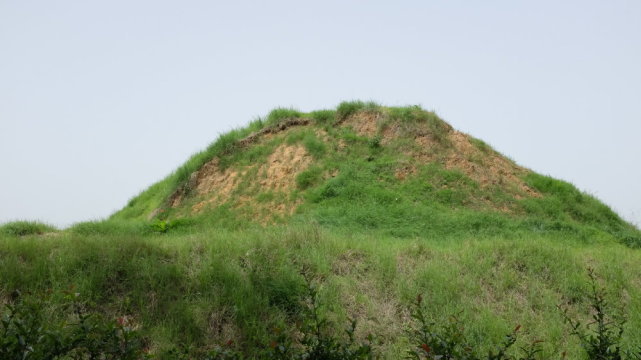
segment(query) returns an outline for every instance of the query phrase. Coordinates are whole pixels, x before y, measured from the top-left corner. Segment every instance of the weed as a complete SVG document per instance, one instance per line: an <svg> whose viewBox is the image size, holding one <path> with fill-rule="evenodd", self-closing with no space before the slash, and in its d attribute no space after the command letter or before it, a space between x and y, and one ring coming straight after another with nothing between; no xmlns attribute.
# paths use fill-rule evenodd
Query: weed
<svg viewBox="0 0 641 360"><path fill-rule="evenodd" d="M590 292L589 296L590 304L593 313L592 317L593 321L585 325L569 316L567 309L561 309L565 322L571 326L571 334L578 338L589 359L602 360L618 360L622 359L623 352L621 348L621 342L626 320L622 315L614 316L610 314L611 308L605 296L605 290L598 286L596 276L593 269L589 268L588 274L590 281Z"/></svg>
<svg viewBox="0 0 641 360"><path fill-rule="evenodd" d="M412 347L407 354L407 359L478 360L484 359L491 360L534 360L540 351L538 347L539 342L534 342L530 346L521 348L523 355L517 357L510 355L509 351L517 341L517 334L521 327L520 325L504 338L503 342L485 356L480 356L473 345L468 342L462 322L455 316L450 316L449 322L444 325L437 325L428 315L422 302L422 296L418 295L413 305L411 315L415 324L406 331Z"/></svg>

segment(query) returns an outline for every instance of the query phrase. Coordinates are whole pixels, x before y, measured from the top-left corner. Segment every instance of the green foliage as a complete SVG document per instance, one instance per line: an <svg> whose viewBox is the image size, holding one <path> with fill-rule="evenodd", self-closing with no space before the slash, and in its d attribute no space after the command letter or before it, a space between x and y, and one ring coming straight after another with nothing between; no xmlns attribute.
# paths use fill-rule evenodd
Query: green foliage
<svg viewBox="0 0 641 360"><path fill-rule="evenodd" d="M377 135L372 138L368 140L368 144L370 148L375 149L379 149L381 148L381 144L382 138L380 135Z"/></svg>
<svg viewBox="0 0 641 360"><path fill-rule="evenodd" d="M590 280L590 292L589 296L592 313L592 322L586 325L577 320L574 320L568 313L567 309L562 309L564 320L571 326L571 334L578 338L589 359L604 360L619 360L623 359L623 351L621 347L622 336L624 331L624 325L626 321L622 314L612 315L610 306L606 298L604 289L598 286L596 276L593 269L589 269L588 273Z"/></svg>
<svg viewBox="0 0 641 360"><path fill-rule="evenodd" d="M412 346L407 355L407 359L479 360L483 359L492 360L536 360L536 355L541 351L538 347L539 342L534 342L529 347L521 349L525 353L521 356L513 356L508 353L517 341L517 334L522 326L517 326L510 334L506 335L503 342L485 356L480 355L473 345L468 342L462 322L455 316L451 316L447 324L438 324L430 319L422 302L423 298L419 294L410 313L415 323L408 330L408 337Z"/></svg>
<svg viewBox="0 0 641 360"><path fill-rule="evenodd" d="M63 319L57 319L46 316L44 310L45 302L43 298L38 301L23 298L19 292L14 292L13 301L5 306L0 327L0 358L8 360L71 359L138 360L146 358L146 343L137 330L131 327L126 317L121 317L116 320L108 320L97 313L90 313L85 310L86 305L78 300L78 294L70 294L66 296L68 304L58 309L58 313L67 310Z"/></svg>
<svg viewBox="0 0 641 360"><path fill-rule="evenodd" d="M317 289L315 284L308 280L306 305L304 313L302 325L300 330L303 335L301 342L303 349L301 355L294 355L291 359L314 359L333 360L372 359L377 357L372 346L373 336L370 334L366 343L358 344L355 339L356 321L350 319L350 324L346 331L347 339L341 340L329 326L327 319L321 315Z"/></svg>
<svg viewBox="0 0 641 360"><path fill-rule="evenodd" d="M32 221L16 221L12 222L6 223L0 226L0 234L11 236L19 236L36 235L40 235L51 232L55 232L58 230L56 228L50 225L38 222Z"/></svg>

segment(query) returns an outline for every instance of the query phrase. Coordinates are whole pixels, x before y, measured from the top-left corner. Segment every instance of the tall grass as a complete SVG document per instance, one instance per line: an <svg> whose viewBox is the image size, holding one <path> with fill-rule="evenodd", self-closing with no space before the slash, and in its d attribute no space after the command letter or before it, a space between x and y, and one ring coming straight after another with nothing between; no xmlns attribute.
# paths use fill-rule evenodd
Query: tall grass
<svg viewBox="0 0 641 360"><path fill-rule="evenodd" d="M407 307L419 293L424 294L426 310L439 322L446 322L448 314L456 314L465 325L466 338L482 351L493 349L518 323L531 332L522 335L524 341L532 341L544 333L543 355L552 356L562 350L580 355L579 343L570 336L555 306L566 303L571 314L579 319L588 318L584 268L591 264L602 277L608 290L627 298L628 328L635 329L641 327L641 290L637 285L641 278L637 264L641 259L638 252L613 243L586 245L581 239L552 234L526 234L489 236L460 234L456 236L403 238L391 237L381 232L330 231L313 225L249 229L232 231L216 228L141 235L114 232L110 234L68 232L46 240L30 237L17 241L12 237L0 237L0 302L16 289L26 294L59 293L72 288L107 317L126 316L135 324L142 324L142 335L149 338L152 352L162 353L182 342L201 349L233 340L234 347L248 356L258 352L273 339L273 328L294 335L297 318L302 310L297 299L305 295L301 271L318 283L318 299L325 305L320 311L332 329L341 329L347 316L357 319L356 339L364 340L369 333L379 334L383 356L392 359L407 346L402 330L408 319ZM625 345L641 344L638 332L629 331L622 340Z"/></svg>
<svg viewBox="0 0 641 360"><path fill-rule="evenodd" d="M56 232L57 230L54 226L39 222L35 221L13 221L15 222L10 222L0 225L0 235L16 236L39 235L43 235L41 234Z"/></svg>

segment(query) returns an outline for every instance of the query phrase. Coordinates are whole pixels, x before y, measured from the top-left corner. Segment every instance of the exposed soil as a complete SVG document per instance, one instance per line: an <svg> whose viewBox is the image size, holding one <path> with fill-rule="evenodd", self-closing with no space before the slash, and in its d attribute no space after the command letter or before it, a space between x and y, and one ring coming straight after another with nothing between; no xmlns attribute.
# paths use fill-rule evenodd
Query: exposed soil
<svg viewBox="0 0 641 360"><path fill-rule="evenodd" d="M367 137L373 137L377 135L378 131L378 121L382 118L382 114L379 112L368 111L366 112L360 112L349 117L342 122L341 126L347 127L351 127L355 131L357 135Z"/></svg>
<svg viewBox="0 0 641 360"><path fill-rule="evenodd" d="M215 191L218 196L208 201L200 202L193 207L194 212L199 212L206 204L215 202L222 203L229 198L229 195L238 184L240 178L238 172L232 169L227 169L221 172L219 168L219 158L214 158L208 162L199 170L191 174L187 184L178 188L168 197L168 203L170 207L175 208L181 205L188 192L195 189L198 194L210 193ZM270 138L274 135L286 131L292 127L309 125L309 120L301 118L292 118L284 120L273 126L267 127L257 132L254 132L238 142L238 146L243 148L251 145L262 139ZM149 216L150 219L154 217L159 213L161 209L155 209Z"/></svg>
<svg viewBox="0 0 641 360"><path fill-rule="evenodd" d="M296 176L309 167L313 159L301 144L283 144L276 147L265 163L241 167L230 167L223 169L219 166L219 159L215 158L206 163L202 168L192 174L187 184L175 191L169 199L169 206L176 208L182 205L187 194L195 198L195 203L191 208L191 213L198 213L210 206L217 206L228 203L235 207L241 207L260 220L275 215L291 215L301 201L289 199L289 194L296 188ZM521 179L528 171L489 148L485 149L473 143L468 135L454 130L448 130L445 140L436 138L424 124L405 124L394 121L381 125L384 114L378 111L363 111L355 114L341 121L337 126L350 127L360 136L369 137L380 135L382 145L389 145L395 140L413 140L416 145L405 153L411 160L399 165L395 171L395 178L403 180L415 174L419 165L437 161L447 169L460 171L483 187L501 187L518 199L526 196L539 197L539 193L527 186ZM311 123L306 119L291 118L252 134L237 143L242 147L248 147L260 141L267 141L295 126L307 126ZM324 129L314 129L317 137L327 143L333 141ZM505 205L492 204L492 199L484 199L485 203L499 211L511 212ZM340 150L348 146L341 138L334 145ZM258 201L256 195L267 192L266 200Z"/></svg>
<svg viewBox="0 0 641 360"><path fill-rule="evenodd" d="M492 150L485 152L470 142L470 138L465 134L454 130L449 137L454 147L454 151L450 152L445 161L445 167L449 169L456 169L461 171L484 187L495 185L507 186L514 185L522 192L530 196L541 196L537 192L526 185L521 177L527 173L527 170L519 166Z"/></svg>
<svg viewBox="0 0 641 360"><path fill-rule="evenodd" d="M269 157L266 164L261 167L259 173L266 175L260 182L262 188L274 191L288 192L292 190L296 185L295 181L296 175L303 171L310 165L312 158L303 146L298 145L279 145Z"/></svg>
<svg viewBox="0 0 641 360"><path fill-rule="evenodd" d="M293 145L282 144L276 148L268 158L265 164L252 166L239 169L232 167L223 170L219 167L217 158L210 161L192 176L193 182L192 187L195 191L195 196L201 200L191 207L194 214L200 212L209 205L221 205L233 200L234 204L241 207L249 207L257 216L265 218L262 213L282 215L292 214L298 203L287 200L286 195L296 187L296 176L310 165L312 158L303 146L297 144ZM272 192L275 196L273 200L258 203L254 197L240 192L236 197L232 199L242 181L250 181L247 191L254 193ZM257 177L253 179L248 179L250 170L258 166ZM180 205L180 200L174 206L175 207Z"/></svg>

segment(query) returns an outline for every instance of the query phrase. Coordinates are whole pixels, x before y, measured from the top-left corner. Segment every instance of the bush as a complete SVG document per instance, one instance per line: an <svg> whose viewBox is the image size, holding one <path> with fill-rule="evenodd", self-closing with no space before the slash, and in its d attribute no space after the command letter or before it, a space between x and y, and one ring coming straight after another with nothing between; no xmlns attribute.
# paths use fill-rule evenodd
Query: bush
<svg viewBox="0 0 641 360"><path fill-rule="evenodd" d="M622 308L619 309L621 314L617 315L613 315L609 313L612 309L605 298L605 290L597 285L596 277L593 270L589 268L588 273L590 280L590 292L589 297L593 321L585 325L579 321L571 318L568 313L567 309L561 309L565 322L569 324L571 328L571 334L578 338L589 359L608 360L618 360L622 359L623 352L621 348L621 342L626 320L622 313ZM629 359L635 359L631 355Z"/></svg>
<svg viewBox="0 0 641 360"><path fill-rule="evenodd" d="M126 317L121 317L115 320L108 320L99 314L86 312L86 305L80 301L78 294L68 294L68 307L55 310L68 310L64 319L58 320L45 316L44 309L46 302L41 299L37 301L25 298L18 292L14 292L11 303L6 305L0 325L0 358L8 360L70 359L139 360L147 357L145 341L131 325Z"/></svg>
<svg viewBox="0 0 641 360"><path fill-rule="evenodd" d="M490 351L486 357L482 356L474 351L474 346L467 341L463 326L456 316L451 316L448 324L438 325L427 316L422 301L422 296L418 295L410 314L415 323L408 329L408 337L412 345L407 354L407 359L434 359L479 360L483 359L494 360L532 360L536 359L535 355L540 352L537 341L528 347L521 349L523 354L517 357L507 354L517 340L517 336L520 326L516 327L494 351Z"/></svg>

